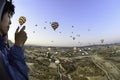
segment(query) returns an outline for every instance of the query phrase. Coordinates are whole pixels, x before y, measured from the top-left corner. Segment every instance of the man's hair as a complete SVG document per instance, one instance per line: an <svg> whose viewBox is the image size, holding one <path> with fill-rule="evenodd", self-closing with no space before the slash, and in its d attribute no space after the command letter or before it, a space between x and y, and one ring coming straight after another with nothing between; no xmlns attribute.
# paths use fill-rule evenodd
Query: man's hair
<svg viewBox="0 0 120 80"><path fill-rule="evenodd" d="M4 6L1 18L1 21L3 19L3 15L8 12L9 13L10 13L12 17L15 12L15 6L11 3L13 2L6 2L5 6Z"/></svg>

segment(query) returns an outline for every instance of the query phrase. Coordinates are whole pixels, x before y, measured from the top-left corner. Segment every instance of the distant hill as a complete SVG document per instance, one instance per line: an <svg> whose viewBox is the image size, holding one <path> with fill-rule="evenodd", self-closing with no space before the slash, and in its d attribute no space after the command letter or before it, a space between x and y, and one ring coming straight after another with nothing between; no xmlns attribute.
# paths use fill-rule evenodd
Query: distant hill
<svg viewBox="0 0 120 80"><path fill-rule="evenodd" d="M49 48L47 47L52 48L73 48L74 46L46 46L36 45L30 44L26 44L25 47L30 47L28 46L37 47L42 47ZM120 46L120 43L112 43L110 44L97 44L84 46L75 46L76 47L82 48L87 47L91 47L104 46L109 46L116 45Z"/></svg>

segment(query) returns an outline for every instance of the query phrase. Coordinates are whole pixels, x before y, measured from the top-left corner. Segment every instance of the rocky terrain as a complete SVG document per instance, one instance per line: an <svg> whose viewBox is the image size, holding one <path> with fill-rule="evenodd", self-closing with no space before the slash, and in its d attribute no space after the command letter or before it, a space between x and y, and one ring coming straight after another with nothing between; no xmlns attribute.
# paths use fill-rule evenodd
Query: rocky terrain
<svg viewBox="0 0 120 80"><path fill-rule="evenodd" d="M93 47L77 47L76 49L72 48L51 47L37 47L29 46L25 47L25 51L26 59L29 70L29 76L30 80L117 80L120 76L119 77L120 61L120 46L110 45L112 46L101 46ZM114 72L111 73L113 74L109 74L110 72L106 69L110 66L115 66L115 68L111 69L111 71L117 69L117 72L115 74L119 76L114 76ZM103 62L107 62L105 63L103 65ZM103 66L99 66L99 64L101 65ZM96 55L98 56L93 56Z"/></svg>

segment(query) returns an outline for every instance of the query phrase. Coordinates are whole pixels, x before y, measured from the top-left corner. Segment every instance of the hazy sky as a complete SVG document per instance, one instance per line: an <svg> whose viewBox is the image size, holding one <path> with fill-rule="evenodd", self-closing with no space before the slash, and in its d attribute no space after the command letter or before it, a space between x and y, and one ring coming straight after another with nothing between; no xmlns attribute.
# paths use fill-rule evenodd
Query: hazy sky
<svg viewBox="0 0 120 80"><path fill-rule="evenodd" d="M102 39L104 39L104 43L110 43L119 42L120 38L120 0L13 0L13 2L16 8L15 9L15 14L12 19L12 24L9 33L9 40L10 38L13 42L14 40L14 32L19 24L18 20L20 16L25 16L27 20L25 24L23 25L26 25L26 30L28 37L26 44L33 44L45 46L81 46L93 44L98 44L102 43L99 41ZM52 27L51 26L50 22L54 22L54 21L59 23L59 27L54 31ZM75 40L73 40L73 37L75 37ZM36 25L37 23L37 27Z"/></svg>

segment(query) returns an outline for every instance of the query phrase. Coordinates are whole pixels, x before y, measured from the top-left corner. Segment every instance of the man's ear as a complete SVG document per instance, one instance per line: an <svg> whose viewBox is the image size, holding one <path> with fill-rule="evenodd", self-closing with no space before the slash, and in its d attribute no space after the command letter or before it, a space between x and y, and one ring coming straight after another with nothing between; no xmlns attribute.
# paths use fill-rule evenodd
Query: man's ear
<svg viewBox="0 0 120 80"><path fill-rule="evenodd" d="M0 20L1 22L1 17L3 10L4 6L6 2L6 0L0 0Z"/></svg>

